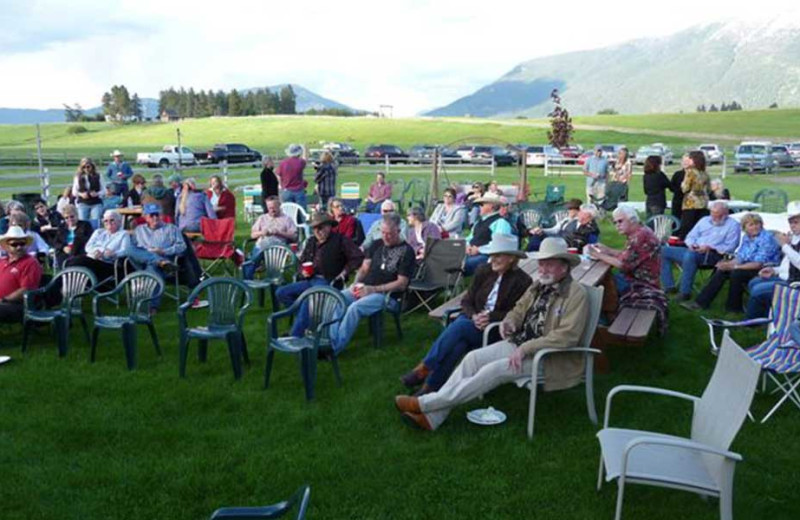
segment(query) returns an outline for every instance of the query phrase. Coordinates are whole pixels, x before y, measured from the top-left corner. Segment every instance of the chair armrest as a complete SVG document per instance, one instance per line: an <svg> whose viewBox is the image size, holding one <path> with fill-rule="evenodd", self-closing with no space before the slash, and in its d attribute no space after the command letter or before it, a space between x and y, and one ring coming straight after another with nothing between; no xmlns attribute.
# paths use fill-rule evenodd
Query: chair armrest
<svg viewBox="0 0 800 520"><path fill-rule="evenodd" d="M742 461L742 456L734 452L726 450L721 450L712 446L686 439L665 438L642 436L633 439L627 443L623 451L622 468L621 475L625 476L627 472L627 460L631 452L639 446L650 445L657 445L702 452L707 454L714 455L736 461Z"/></svg>
<svg viewBox="0 0 800 520"><path fill-rule="evenodd" d="M442 318L445 322L445 323L449 322L449 321L453 315L457 315L463 311L462 307L451 307L453 308L444 309Z"/></svg>
<svg viewBox="0 0 800 520"><path fill-rule="evenodd" d="M611 409L612 400L617 394L625 392L634 393L647 393L657 395L673 397L684 399L692 402L696 405L700 401L699 397L679 392L653 387L630 385L620 385L612 389L607 396L604 418L604 428L608 427Z"/></svg>
<svg viewBox="0 0 800 520"><path fill-rule="evenodd" d="M501 326L502 321L497 321L499 322L494 322L487 325L483 332L483 341L482 346L488 346L489 336L491 331Z"/></svg>
<svg viewBox="0 0 800 520"><path fill-rule="evenodd" d="M316 338L315 339L315 343L317 343L319 337L324 329L329 327L334 324L342 321L343 317L340 317L324 322L317 326L315 333Z"/></svg>

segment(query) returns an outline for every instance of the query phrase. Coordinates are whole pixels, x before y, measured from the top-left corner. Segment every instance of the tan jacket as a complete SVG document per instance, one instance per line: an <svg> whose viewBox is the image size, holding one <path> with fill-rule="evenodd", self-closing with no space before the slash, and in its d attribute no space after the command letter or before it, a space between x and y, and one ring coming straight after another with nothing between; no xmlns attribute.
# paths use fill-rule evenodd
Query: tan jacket
<svg viewBox="0 0 800 520"><path fill-rule="evenodd" d="M525 342L520 346L527 356L533 356L537 350L545 348L566 348L579 346L579 342L587 321L589 308L585 289L579 282L575 282L568 275L559 285L555 298L551 303L546 316L542 336ZM546 356L543 363L545 391L564 389L577 385L580 381L584 371L584 361L585 357L583 353ZM518 302L513 310L508 313L504 321L513 325L516 331L522 326L525 315L543 286L535 281Z"/></svg>

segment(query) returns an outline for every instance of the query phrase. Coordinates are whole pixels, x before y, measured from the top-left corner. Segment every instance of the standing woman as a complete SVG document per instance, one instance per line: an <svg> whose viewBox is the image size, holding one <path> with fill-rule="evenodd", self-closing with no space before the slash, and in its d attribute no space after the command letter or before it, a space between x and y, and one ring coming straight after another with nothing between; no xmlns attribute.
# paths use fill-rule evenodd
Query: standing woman
<svg viewBox="0 0 800 520"><path fill-rule="evenodd" d="M333 156L329 151L325 151L322 155L320 165L315 175L316 188L315 188L320 200L321 210L323 211L327 208L329 199L335 196L337 173L337 169L334 163Z"/></svg>
<svg viewBox="0 0 800 520"><path fill-rule="evenodd" d="M229 218L235 218L236 214L236 204L234 195L224 184L220 176L213 174L210 178L210 186L206 193L218 219Z"/></svg>
<svg viewBox="0 0 800 520"><path fill-rule="evenodd" d="M704 153L700 151L691 151L689 155L684 179L681 185L681 189L684 194L684 198L682 207L681 226L676 235L684 239L698 221L703 217L709 215L708 205L709 201L708 193L710 189L710 180L706 171L706 162Z"/></svg>
<svg viewBox="0 0 800 520"><path fill-rule="evenodd" d="M105 189L103 179L98 173L95 165L90 158L84 157L80 162L73 181L72 190L73 197L75 197L79 220L91 221L93 226L96 228L103 214L103 204L101 199L101 195Z"/></svg>
<svg viewBox="0 0 800 520"><path fill-rule="evenodd" d="M646 214L648 218L654 215L660 215L665 213L666 205L666 189L672 190L672 184L661 169L662 160L661 156L654 156L652 155L647 157L644 163L644 171L643 182L644 192L646 196Z"/></svg>
<svg viewBox="0 0 800 520"><path fill-rule="evenodd" d="M216 215L210 202L206 194L197 189L195 178L189 178L184 181L181 193L180 203L176 209L176 217L178 226L181 231L188 232L199 232L201 218L205 217L207 218L216 219Z"/></svg>
<svg viewBox="0 0 800 520"><path fill-rule="evenodd" d="M688 153L682 156L681 161L681 169L675 172L671 178L671 182L673 194L672 205L671 209L672 215L680 220L682 216L682 208L684 195L682 190L681 185L685 177L685 171L689 166L690 163Z"/></svg>
<svg viewBox="0 0 800 520"><path fill-rule="evenodd" d="M608 191L619 189L620 195L618 200L623 201L628 201L628 192L629 182L632 176L632 169L633 165L627 147L622 147L619 151L616 161L611 168L610 182L620 185L618 189L609 185Z"/></svg>
<svg viewBox="0 0 800 520"><path fill-rule="evenodd" d="M260 174L261 192L261 204L263 213L267 213L266 202L266 198L273 196L279 196L279 180L274 171L274 162L271 157L265 155L262 160L263 169Z"/></svg>

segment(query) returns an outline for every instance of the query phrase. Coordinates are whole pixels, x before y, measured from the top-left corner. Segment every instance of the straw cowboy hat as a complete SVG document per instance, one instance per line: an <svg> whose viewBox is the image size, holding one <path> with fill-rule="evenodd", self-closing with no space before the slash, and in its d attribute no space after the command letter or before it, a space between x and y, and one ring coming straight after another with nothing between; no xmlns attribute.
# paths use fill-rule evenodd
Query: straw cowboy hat
<svg viewBox="0 0 800 520"><path fill-rule="evenodd" d="M311 228L315 228L324 225L338 226L338 222L328 214L323 212L316 212L311 218L309 224Z"/></svg>
<svg viewBox="0 0 800 520"><path fill-rule="evenodd" d="M792 201L787 204L787 214L788 214L787 218L790 219L797 216L800 216L800 201Z"/></svg>
<svg viewBox="0 0 800 520"><path fill-rule="evenodd" d="M286 155L292 157L298 157L303 154L303 149L302 145L298 144L291 144L286 148L285 153Z"/></svg>
<svg viewBox="0 0 800 520"><path fill-rule="evenodd" d="M114 150L110 155L111 157L124 156L124 153L117 149L118 150Z"/></svg>
<svg viewBox="0 0 800 520"><path fill-rule="evenodd" d="M17 226L10 226L6 234L0 236L0 245L5 246L7 241L17 239L26 241L26 246L30 245L34 239L25 233L25 232L21 227Z"/></svg>
<svg viewBox="0 0 800 520"><path fill-rule="evenodd" d="M581 261L580 255L569 253L567 244L564 239L557 237L548 237L543 240L538 253L532 253L530 257L536 260L559 259L569 262L570 266L575 268Z"/></svg>
<svg viewBox="0 0 800 520"><path fill-rule="evenodd" d="M487 192L487 193L483 195L479 198L474 200L475 204L490 203L499 205L503 204L502 198L501 196L491 192Z"/></svg>
<svg viewBox="0 0 800 520"><path fill-rule="evenodd" d="M491 241L486 245L479 248L479 252L486 255L503 254L511 255L521 258L527 258L526 253L518 249L518 239L514 235L498 233L493 235Z"/></svg>

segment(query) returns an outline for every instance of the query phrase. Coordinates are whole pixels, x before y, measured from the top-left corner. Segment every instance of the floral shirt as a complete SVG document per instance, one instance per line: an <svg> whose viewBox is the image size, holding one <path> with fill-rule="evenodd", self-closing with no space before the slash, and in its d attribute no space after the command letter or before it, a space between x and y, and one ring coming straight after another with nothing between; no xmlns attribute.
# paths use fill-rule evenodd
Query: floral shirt
<svg viewBox="0 0 800 520"><path fill-rule="evenodd" d="M660 252L660 242L653 232L648 226L641 225L628 239L625 248L619 258L622 262L621 272L629 282L638 282L656 288L660 288L660 269L661 265Z"/></svg>
<svg viewBox="0 0 800 520"><path fill-rule="evenodd" d="M742 264L750 262L758 262L764 265L776 265L780 263L780 247L772 233L762 228L760 233L752 238L746 234L743 235L740 247L736 255L737 263Z"/></svg>
<svg viewBox="0 0 800 520"><path fill-rule="evenodd" d="M687 168L685 171L685 176L681 185L681 189L685 195L684 196L682 209L707 209L709 201L708 193L710 189L710 181L707 173L693 168Z"/></svg>

